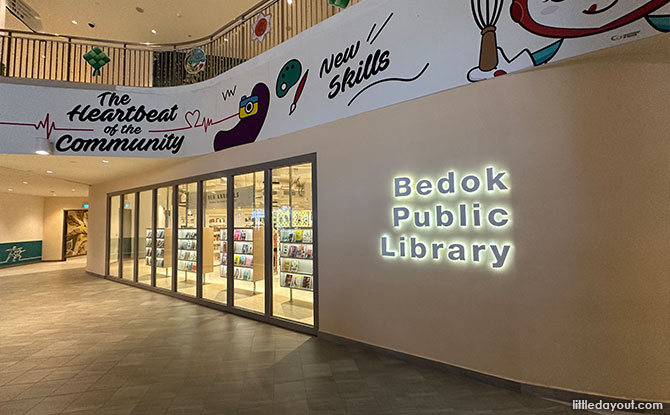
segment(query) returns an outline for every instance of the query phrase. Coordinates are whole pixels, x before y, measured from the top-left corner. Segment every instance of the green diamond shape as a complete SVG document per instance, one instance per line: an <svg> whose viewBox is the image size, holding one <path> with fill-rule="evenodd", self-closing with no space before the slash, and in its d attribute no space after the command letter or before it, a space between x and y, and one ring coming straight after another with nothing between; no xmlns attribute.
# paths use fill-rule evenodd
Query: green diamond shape
<svg viewBox="0 0 670 415"><path fill-rule="evenodd" d="M100 73L99 69L111 61L111 60L105 53L105 52L98 47L94 47L88 52L83 56L86 62L94 68L93 75L99 75Z"/></svg>
<svg viewBox="0 0 670 415"><path fill-rule="evenodd" d="M329 4L334 6L342 8L346 8L348 5L350 0L328 0Z"/></svg>

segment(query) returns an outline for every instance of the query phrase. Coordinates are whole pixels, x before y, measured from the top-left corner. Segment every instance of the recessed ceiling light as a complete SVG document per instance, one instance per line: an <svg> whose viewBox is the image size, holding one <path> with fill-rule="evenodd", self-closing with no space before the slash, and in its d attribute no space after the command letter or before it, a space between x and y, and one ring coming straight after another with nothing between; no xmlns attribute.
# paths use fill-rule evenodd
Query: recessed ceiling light
<svg viewBox="0 0 670 415"><path fill-rule="evenodd" d="M23 184L26 185L29 183L27 181L23 181Z"/></svg>
<svg viewBox="0 0 670 415"><path fill-rule="evenodd" d="M224 38L224 41L226 42L230 41L226 38Z"/></svg>
<svg viewBox="0 0 670 415"><path fill-rule="evenodd" d="M54 193L51 195L54 197L58 196Z"/></svg>
<svg viewBox="0 0 670 415"><path fill-rule="evenodd" d="M154 34L156 34L157 33L155 29L153 29L150 31Z"/></svg>
<svg viewBox="0 0 670 415"><path fill-rule="evenodd" d="M102 162L105 163L109 163L109 161L108 160L104 160L103 158Z"/></svg>
<svg viewBox="0 0 670 415"><path fill-rule="evenodd" d="M9 192L13 192L13 189L11 188L8 189Z"/></svg>
<svg viewBox="0 0 670 415"><path fill-rule="evenodd" d="M177 17L182 17L182 14L178 12L176 14Z"/></svg>
<svg viewBox="0 0 670 415"><path fill-rule="evenodd" d="M46 173L49 174L53 174L53 171L49 170L47 170Z"/></svg>
<svg viewBox="0 0 670 415"><path fill-rule="evenodd" d="M35 153L39 155L49 155L50 153L48 151L44 150L37 150Z"/></svg>
<svg viewBox="0 0 670 415"><path fill-rule="evenodd" d="M76 24L75 25L79 23L75 20L72 20L72 24Z"/></svg>
<svg viewBox="0 0 670 415"><path fill-rule="evenodd" d="M73 188L73 189L70 190L73 192L75 192L77 190Z"/></svg>

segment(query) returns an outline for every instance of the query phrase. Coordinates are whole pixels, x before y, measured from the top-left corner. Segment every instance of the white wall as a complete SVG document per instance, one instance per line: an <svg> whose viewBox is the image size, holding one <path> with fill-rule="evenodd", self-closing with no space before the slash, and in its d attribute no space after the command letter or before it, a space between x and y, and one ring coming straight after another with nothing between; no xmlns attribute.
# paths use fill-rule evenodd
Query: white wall
<svg viewBox="0 0 670 415"><path fill-rule="evenodd" d="M0 243L32 241L43 239L43 197L16 194L4 192L0 194Z"/></svg>
<svg viewBox="0 0 670 415"><path fill-rule="evenodd" d="M318 156L320 330L509 379L539 385L624 398L670 401L670 292L668 244L670 233L668 150L670 146L668 109L670 54L665 35L577 59L453 90L262 142L174 164L166 162L166 168L91 188L89 271L104 273L106 193L313 152ZM472 171L492 164L506 169L511 185L509 204L513 212L513 227L508 235L514 246L514 260L504 273L492 273L488 267L454 266L444 262L391 261L380 258L379 237L391 229L392 178L401 173L433 177L450 170ZM428 239L449 240L454 234L432 230L417 233Z"/></svg>

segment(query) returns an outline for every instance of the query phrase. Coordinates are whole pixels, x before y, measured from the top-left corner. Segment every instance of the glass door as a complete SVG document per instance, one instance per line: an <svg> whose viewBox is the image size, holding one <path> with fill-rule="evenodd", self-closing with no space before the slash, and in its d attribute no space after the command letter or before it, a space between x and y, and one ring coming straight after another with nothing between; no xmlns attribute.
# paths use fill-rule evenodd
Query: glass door
<svg viewBox="0 0 670 415"><path fill-rule="evenodd" d="M122 278L130 281L134 281L135 267L135 253L136 249L135 230L135 210L136 208L135 193L124 194L123 201L123 216L122 220L123 226L121 239L122 241Z"/></svg>
<svg viewBox="0 0 670 415"><path fill-rule="evenodd" d="M239 175L233 177L234 194L232 238L232 258L228 258L228 264L232 263L233 269L233 280L234 302L235 307L259 313L265 313L265 220L264 183L265 171L259 171L251 173Z"/></svg>
<svg viewBox="0 0 670 415"><path fill-rule="evenodd" d="M157 190L156 212L157 224L153 237L155 240L155 247L156 287L172 290L172 224L173 194L172 187L164 187Z"/></svg>
<svg viewBox="0 0 670 415"><path fill-rule="evenodd" d="M153 245L154 236L152 210L153 210L153 199L152 190L139 192L139 220L138 224L139 228L138 253L138 282L147 285L152 285L152 270L155 246Z"/></svg>
<svg viewBox="0 0 670 415"><path fill-rule="evenodd" d="M109 224L109 239L108 243L109 257L109 275L113 277L120 277L119 262L120 251L119 247L120 227L120 210L121 196L113 196L110 201Z"/></svg>
<svg viewBox="0 0 670 415"><path fill-rule="evenodd" d="M198 233L197 222L197 183L190 183L177 186L178 194L177 199L178 205L177 216L178 214L177 247L177 292L192 296L196 296L197 272ZM206 233L208 246L212 245L211 231Z"/></svg>
<svg viewBox="0 0 670 415"><path fill-rule="evenodd" d="M273 316L309 325L314 325L315 251L313 227L312 164L307 163L288 167L272 169L272 226L273 256L272 264Z"/></svg>
<svg viewBox="0 0 670 415"><path fill-rule="evenodd" d="M227 304L227 255L228 251L227 226L227 201L228 181L226 177L209 180L203 182L204 225L203 232L205 236L211 233L212 241L211 245L203 244L203 285L202 294L204 299L223 304Z"/></svg>

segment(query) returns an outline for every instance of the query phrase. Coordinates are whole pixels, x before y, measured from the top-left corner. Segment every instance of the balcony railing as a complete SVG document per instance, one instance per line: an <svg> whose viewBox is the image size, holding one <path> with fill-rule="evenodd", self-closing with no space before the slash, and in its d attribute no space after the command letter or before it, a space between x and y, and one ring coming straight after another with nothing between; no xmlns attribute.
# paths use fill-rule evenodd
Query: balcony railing
<svg viewBox="0 0 670 415"><path fill-rule="evenodd" d="M291 5L285 0L264 0L208 37L192 41L167 45L110 41L88 38L17 31L0 30L0 76L143 87L155 87L174 86L195 83L214 77L264 52L337 13L341 9L328 5L327 0L294 0ZM184 68L184 58L195 47L200 47L207 55L207 63L202 71L194 75L188 74ZM95 47L99 47L110 57L110 62L101 69L101 74L94 77L92 68L82 56ZM257 13L270 14L272 29L262 42L252 39L252 26ZM351 0L351 5L363 0Z"/></svg>

